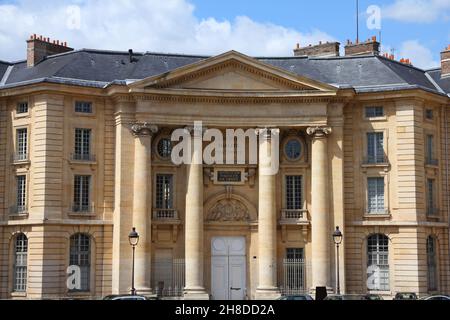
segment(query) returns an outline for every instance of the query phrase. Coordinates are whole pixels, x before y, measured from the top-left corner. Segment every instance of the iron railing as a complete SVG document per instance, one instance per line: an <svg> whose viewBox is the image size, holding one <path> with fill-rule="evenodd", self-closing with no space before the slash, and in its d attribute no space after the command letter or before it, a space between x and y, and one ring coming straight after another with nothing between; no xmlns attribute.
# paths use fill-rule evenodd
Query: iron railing
<svg viewBox="0 0 450 320"><path fill-rule="evenodd" d="M73 203L72 205L71 212L74 213L92 213L94 208L94 206L92 205L86 205L77 203Z"/></svg>
<svg viewBox="0 0 450 320"><path fill-rule="evenodd" d="M301 222L308 222L308 211L303 209L299 210L284 209L281 213L281 220L285 222L296 222L294 223Z"/></svg>
<svg viewBox="0 0 450 320"><path fill-rule="evenodd" d="M427 157L426 160L426 165L433 166L437 166L439 165L439 161L436 159L431 158Z"/></svg>
<svg viewBox="0 0 450 320"><path fill-rule="evenodd" d="M27 161L29 160L29 156L28 153L14 153L11 158L12 160L12 162L22 162Z"/></svg>
<svg viewBox="0 0 450 320"><path fill-rule="evenodd" d="M178 220L178 214L177 210L173 209L154 209L153 214L153 219L160 220Z"/></svg>
<svg viewBox="0 0 450 320"><path fill-rule="evenodd" d="M15 206L10 207L10 214L17 215L24 214L28 213L28 209L26 205L18 205L20 206L15 205Z"/></svg>
<svg viewBox="0 0 450 320"><path fill-rule="evenodd" d="M185 285L185 259L169 259L171 260L159 261L155 261L153 264L153 286L155 290L158 297L182 297Z"/></svg>
<svg viewBox="0 0 450 320"><path fill-rule="evenodd" d="M92 154L84 154L75 153L71 154L71 161L76 161L91 162L95 162L96 160L96 156Z"/></svg>
<svg viewBox="0 0 450 320"><path fill-rule="evenodd" d="M311 266L306 260L302 259L283 259L281 268L279 276L280 281L279 285L282 295L288 295L305 294L309 293L311 285Z"/></svg>

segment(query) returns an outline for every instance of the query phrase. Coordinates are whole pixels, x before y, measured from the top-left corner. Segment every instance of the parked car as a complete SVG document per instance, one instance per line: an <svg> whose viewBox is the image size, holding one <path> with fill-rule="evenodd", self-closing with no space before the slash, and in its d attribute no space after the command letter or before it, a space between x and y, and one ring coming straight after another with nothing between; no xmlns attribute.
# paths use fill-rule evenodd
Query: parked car
<svg viewBox="0 0 450 320"><path fill-rule="evenodd" d="M338 301L351 300L367 300L365 295L347 294L343 294L345 295L328 295L324 300Z"/></svg>
<svg viewBox="0 0 450 320"><path fill-rule="evenodd" d="M384 300L382 296L377 294L367 294L364 296L365 300L377 301Z"/></svg>
<svg viewBox="0 0 450 320"><path fill-rule="evenodd" d="M407 292L398 292L394 298L394 300L417 300L418 298L416 294L417 293Z"/></svg>
<svg viewBox="0 0 450 320"><path fill-rule="evenodd" d="M311 296L307 294L302 294L304 295L288 295L280 297L278 300L293 301L310 301L314 300Z"/></svg>
<svg viewBox="0 0 450 320"><path fill-rule="evenodd" d="M103 300L133 300L137 301L150 300L156 300L156 298L152 298L140 295L108 295L103 298Z"/></svg>
<svg viewBox="0 0 450 320"><path fill-rule="evenodd" d="M433 295L422 298L421 300L436 301L450 301L450 296L444 295Z"/></svg>

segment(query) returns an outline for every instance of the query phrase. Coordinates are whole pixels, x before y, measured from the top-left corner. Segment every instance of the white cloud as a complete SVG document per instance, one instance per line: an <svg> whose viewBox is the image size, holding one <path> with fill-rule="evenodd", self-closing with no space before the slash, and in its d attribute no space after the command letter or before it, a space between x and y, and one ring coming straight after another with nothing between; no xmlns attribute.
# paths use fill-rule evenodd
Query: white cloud
<svg viewBox="0 0 450 320"><path fill-rule="evenodd" d="M440 66L440 61L436 61L431 50L420 44L418 40L410 40L402 43L401 47L399 52L400 56L399 58L409 58L413 64L413 65L423 69L428 69Z"/></svg>
<svg viewBox="0 0 450 320"><path fill-rule="evenodd" d="M430 23L442 19L447 20L450 14L450 0L395 0L395 2L383 8L382 13L382 17L384 18L407 22Z"/></svg>
<svg viewBox="0 0 450 320"><path fill-rule="evenodd" d="M125 50L132 48L136 51L145 51L202 54L217 54L233 49L251 55L277 55L290 56L295 45L299 41L305 45L334 40L332 36L315 29L306 32L302 32L274 24L257 22L245 16L236 17L233 21L219 21L213 17L201 20L194 15L194 6L186 0L148 0L144 1L134 0L117 0L111 1L89 0L19 0L11 5L0 5L0 59L7 60L24 59L26 55L26 47L25 40L34 33L55 39L67 41L70 46L77 48L88 48L118 50ZM79 20L74 14L73 5L79 6L80 10Z"/></svg>

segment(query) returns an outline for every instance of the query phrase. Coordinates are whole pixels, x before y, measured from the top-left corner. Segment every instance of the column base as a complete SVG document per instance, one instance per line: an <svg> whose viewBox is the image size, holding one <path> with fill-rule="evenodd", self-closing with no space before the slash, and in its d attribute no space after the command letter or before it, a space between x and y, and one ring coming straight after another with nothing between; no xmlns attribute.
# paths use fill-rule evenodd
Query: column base
<svg viewBox="0 0 450 320"><path fill-rule="evenodd" d="M281 297L281 291L276 287L272 287L268 288L257 288L255 294L255 300L276 300Z"/></svg>
<svg viewBox="0 0 450 320"><path fill-rule="evenodd" d="M199 288L187 289L187 287L184 291L183 298L185 300L210 300L210 296L206 291L204 288Z"/></svg>
<svg viewBox="0 0 450 320"><path fill-rule="evenodd" d="M136 293L137 295L148 296L153 296L154 294L152 288L148 287L136 287ZM131 292L131 289L128 291Z"/></svg>

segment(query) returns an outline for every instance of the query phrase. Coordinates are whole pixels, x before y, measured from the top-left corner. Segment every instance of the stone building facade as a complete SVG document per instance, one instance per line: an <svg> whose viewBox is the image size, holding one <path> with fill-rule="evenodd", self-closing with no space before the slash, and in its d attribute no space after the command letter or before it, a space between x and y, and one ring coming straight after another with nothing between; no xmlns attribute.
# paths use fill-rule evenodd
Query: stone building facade
<svg viewBox="0 0 450 320"><path fill-rule="evenodd" d="M129 292L131 284L132 251L127 237L133 226L140 235L135 262L135 285L138 293L197 299L264 299L326 287L332 292L336 286L336 251L332 236L336 225L345 234L339 251L341 292L352 293L377 293L388 297L405 290L423 295L434 292L450 293L449 241L450 81L448 54L450 47L442 53L442 68L425 71L366 50L380 47L370 42L353 45L347 57L323 54L319 48L297 49L295 58L254 58L232 51L214 57L88 50L73 51L64 44L49 43L49 39L33 36L28 42L28 60L12 63L0 61L0 298L30 299L70 297L91 298ZM171 161L172 131L193 126L199 120L207 129L218 129L226 136L225 129L262 130L279 135L279 172L275 175L263 175L264 164L175 164ZM71 266L79 266L80 280L76 288L71 288ZM274 141L268 139L260 145L259 152ZM302 56L301 51L319 56Z"/></svg>

